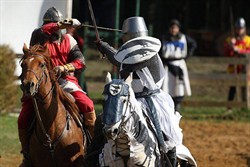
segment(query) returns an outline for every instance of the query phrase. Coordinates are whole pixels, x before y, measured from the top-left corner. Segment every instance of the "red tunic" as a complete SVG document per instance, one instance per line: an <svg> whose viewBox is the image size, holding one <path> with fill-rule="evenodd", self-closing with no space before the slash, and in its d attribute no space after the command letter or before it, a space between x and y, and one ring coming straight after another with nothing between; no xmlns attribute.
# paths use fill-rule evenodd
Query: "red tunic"
<svg viewBox="0 0 250 167"><path fill-rule="evenodd" d="M224 44L224 55L227 56L235 56L234 50L233 50L233 46L235 47L239 50L238 53L241 54L249 54L250 52L250 36L246 35L242 38L244 39L237 39L236 37L236 41L234 45L232 46L231 43L231 39L233 38L229 37L227 38Z"/></svg>
<svg viewBox="0 0 250 167"><path fill-rule="evenodd" d="M50 50L51 59L55 67L56 66L62 66L66 64L70 63L74 66L76 70L80 70L84 68L86 66L85 65L82 60L78 59L72 59L69 54L71 50L77 43L74 38L70 35L69 34L65 34L63 35L63 39L60 44L58 41L50 42L46 42L45 45L47 45L49 52ZM41 30L45 33L49 35L59 30L59 27L57 23L50 23L42 26ZM78 83L77 79L75 77L67 75L65 78L66 79L71 81L78 85L77 83Z"/></svg>
<svg viewBox="0 0 250 167"><path fill-rule="evenodd" d="M236 37L236 42L232 47L231 40L233 38L229 37L227 38L224 44L224 55L230 57L240 57L245 54L249 54L250 52L250 38L247 34L243 39L237 39ZM244 73L245 71L245 66L241 64L238 64L235 68L235 65L231 64L229 64L227 70L229 73L233 73L235 72L240 73ZM238 53L236 54L233 49L233 47L236 47L238 49Z"/></svg>
<svg viewBox="0 0 250 167"><path fill-rule="evenodd" d="M47 46L50 53L52 62L54 66L62 66L66 64L70 63L74 66L76 70L80 70L84 68L85 66L83 59L80 58L70 54L72 48L77 44L74 38L68 34L64 34L63 36L63 40L59 43L58 41L51 42L45 39L47 38L43 35L48 34L46 35L51 35L60 29L59 28L57 24L58 23L48 23L50 24L43 25L41 29L41 31L46 34L43 34L38 34L38 36L34 36L33 39L37 41L32 44L41 43L43 43L40 41L45 41L45 45ZM18 121L18 128L21 129L27 129L31 121L32 115L34 114L33 105L30 97L24 97L21 99L22 103L22 109L19 116ZM76 103L78 107L82 113L88 112L92 112L94 111L94 107L93 102L86 94L81 91L73 91L75 92L71 92L76 101ZM81 89L76 78L77 77L66 75L64 79L65 79L72 82L76 85Z"/></svg>

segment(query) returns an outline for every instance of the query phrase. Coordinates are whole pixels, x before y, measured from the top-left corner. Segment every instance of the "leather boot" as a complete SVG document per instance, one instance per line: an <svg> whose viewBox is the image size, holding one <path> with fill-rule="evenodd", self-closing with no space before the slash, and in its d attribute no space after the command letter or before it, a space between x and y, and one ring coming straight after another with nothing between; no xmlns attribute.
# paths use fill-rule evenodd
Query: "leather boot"
<svg viewBox="0 0 250 167"><path fill-rule="evenodd" d="M22 149L21 152L23 155L23 160L21 164L20 163L19 167L30 167L30 163L29 148L29 141L28 130L24 129L18 129L19 135L19 141L20 139Z"/></svg>
<svg viewBox="0 0 250 167"><path fill-rule="evenodd" d="M176 148L175 147L171 150L170 150L167 152L167 156L172 166L173 167L177 167L177 161L176 152Z"/></svg>
<svg viewBox="0 0 250 167"><path fill-rule="evenodd" d="M91 137L93 138L94 134L94 128L96 117L95 111L91 111L93 112L88 112L83 114L84 118L83 117L84 121L84 124L89 132L90 132Z"/></svg>

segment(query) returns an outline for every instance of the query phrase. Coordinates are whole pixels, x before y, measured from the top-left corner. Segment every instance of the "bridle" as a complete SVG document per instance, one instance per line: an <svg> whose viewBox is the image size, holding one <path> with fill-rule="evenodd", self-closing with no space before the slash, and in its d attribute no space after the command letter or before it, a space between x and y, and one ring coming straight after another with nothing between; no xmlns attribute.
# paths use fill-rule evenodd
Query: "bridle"
<svg viewBox="0 0 250 167"><path fill-rule="evenodd" d="M105 133L108 132L107 135L109 135L109 131L111 131L107 129L111 129L115 128L116 132L115 131L114 135L112 131L112 136L113 140L115 139L126 125L132 115L132 114L127 113L129 112L133 113L133 106L130 101L131 94L129 85L121 79L115 79L105 85L103 93L103 95L106 95L104 104L103 117L103 122L105 125Z"/></svg>
<svg viewBox="0 0 250 167"><path fill-rule="evenodd" d="M118 133L121 132L122 128L123 130L126 124L133 115L134 111L132 107L132 104L129 99L130 99L130 92L126 98L127 102L124 114L122 116L120 125L118 129ZM126 115L129 110L131 113L126 119Z"/></svg>
<svg viewBox="0 0 250 167"><path fill-rule="evenodd" d="M34 95L36 95L37 94L41 84L45 75L46 75L46 83L47 81L47 74L46 74L44 69L42 75L40 78L39 78L37 74L34 70L30 69L27 69L27 72L32 72L35 76L38 81L38 83L34 86L36 86L35 89ZM43 99L45 99L44 97Z"/></svg>
<svg viewBox="0 0 250 167"><path fill-rule="evenodd" d="M125 113L124 111L121 117L121 121L120 124L117 129L117 132L115 138L113 138L114 142L116 140L116 144L118 145L122 145L125 143L120 143L119 140L117 140L115 139L120 138L123 133L126 132L125 127L130 119L135 113L135 110L130 100L130 93L129 93L126 98L127 103L125 107ZM128 148L123 148L123 149L119 151L123 151L127 149ZM127 114L129 111L130 113L130 114L128 117ZM117 152L115 153L119 155L119 153ZM128 158L127 156L126 158Z"/></svg>
<svg viewBox="0 0 250 167"><path fill-rule="evenodd" d="M46 79L45 84L46 84L48 80L48 76L46 72L45 71L47 68L45 64L44 64L42 68L42 75L39 79L37 72L31 69L28 69L25 71L33 73L38 81L38 83L36 85L34 94L31 96L34 98L38 99L38 100L43 102L46 98L54 89L56 83L61 76L61 74L59 75L52 85L51 89L46 94L44 97L40 98L37 96L36 95L38 92L42 82L44 78L45 75L46 77ZM44 59L43 56L39 55L32 55L30 56L36 57L34 56L40 57Z"/></svg>
<svg viewBox="0 0 250 167"><path fill-rule="evenodd" d="M124 131L126 125L129 120L133 115L135 112L133 111L135 111L133 107L131 102L130 101L130 92L126 97L127 104L126 105L125 112L122 114L121 119L120 125L118 126L118 130L116 136L118 137L120 133ZM126 114L127 116L127 112L128 112L130 111L131 114L127 117Z"/></svg>
<svg viewBox="0 0 250 167"><path fill-rule="evenodd" d="M38 81L38 82L36 85L34 94L32 95L31 96L36 115L37 120L42 130L43 134L46 138L46 144L45 144L40 140L39 139L36 133L37 132L35 132L37 140L44 146L49 148L50 154L51 152L52 157L54 157L54 151L56 146L63 137L65 133L64 132L69 129L69 121L71 117L69 113L66 110L66 123L64 128L62 132L59 137L56 138L53 142L50 136L46 131L42 120L41 117L37 103L37 100L43 102L54 89L56 83L61 76L62 75L59 75L52 85L51 89L46 94L44 97L40 98L37 95L38 92L42 82L44 80L44 76L46 76L46 80L45 83L49 82L48 81L48 76L46 72L46 70L47 68L45 64L42 68L42 75L39 79L37 72L31 69L27 69L26 71L28 72L32 72L35 76ZM31 55L34 56L38 56L43 58L43 56L39 55Z"/></svg>

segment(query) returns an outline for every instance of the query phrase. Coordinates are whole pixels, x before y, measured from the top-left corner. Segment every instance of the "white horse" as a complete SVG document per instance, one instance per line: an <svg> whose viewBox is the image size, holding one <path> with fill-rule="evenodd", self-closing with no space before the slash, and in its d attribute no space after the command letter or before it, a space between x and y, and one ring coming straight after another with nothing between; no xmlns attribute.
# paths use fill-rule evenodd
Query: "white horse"
<svg viewBox="0 0 250 167"><path fill-rule="evenodd" d="M133 76L129 76L126 80L118 79L112 80L109 73L106 78L107 85L106 85L103 93L105 98L105 101L103 114L104 132L108 140L108 142L105 146L99 158L101 166L118 167L133 167L137 166L146 167L161 167L162 165L160 153L158 147L157 139L153 133L149 128L147 121L151 122L150 121L145 114L141 108L135 97L134 93L131 87L132 77Z"/></svg>
<svg viewBox="0 0 250 167"><path fill-rule="evenodd" d="M131 87L132 75L129 76L125 81L122 79L111 79L109 72L106 78L106 83L103 94L104 94L105 100L103 115L104 133L108 141L105 145L104 148L99 156L99 163L101 167L135 167L139 166L144 167L172 167L164 153L160 154L158 142L156 136L157 136L153 125L147 114L146 108L141 108L142 106L136 99L133 91ZM176 146L178 159L187 161L188 163L179 166L192 166L197 167L197 165L189 150L183 145L181 144Z"/></svg>

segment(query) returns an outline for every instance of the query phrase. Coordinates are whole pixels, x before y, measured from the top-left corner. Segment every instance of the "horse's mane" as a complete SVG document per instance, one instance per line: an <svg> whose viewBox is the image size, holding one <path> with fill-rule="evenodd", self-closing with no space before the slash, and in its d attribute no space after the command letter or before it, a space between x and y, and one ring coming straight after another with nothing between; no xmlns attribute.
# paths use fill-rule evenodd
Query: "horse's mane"
<svg viewBox="0 0 250 167"><path fill-rule="evenodd" d="M30 57L32 57L39 56L44 58L42 59L44 59L46 63L46 67L47 67L50 73L50 79L54 82L56 77L55 74L51 72L54 67L54 66L50 58L50 54L47 48L46 47L39 44L35 44L37 45L32 46L28 49L27 47L26 49L26 44L23 49L24 54L21 59L20 62L21 63L26 59Z"/></svg>
<svg viewBox="0 0 250 167"><path fill-rule="evenodd" d="M49 72L49 76L53 84L55 84L53 92L54 94L58 94L59 98L62 102L67 110L72 114L74 113L75 114L79 116L79 110L77 106L66 94L57 81L58 79L53 70L54 66L50 58L50 54L46 46L43 46L39 44L35 44L37 45L31 46L29 50L24 51L24 54L20 61L21 62L25 60L25 59L29 57L38 55L44 58L47 67Z"/></svg>

